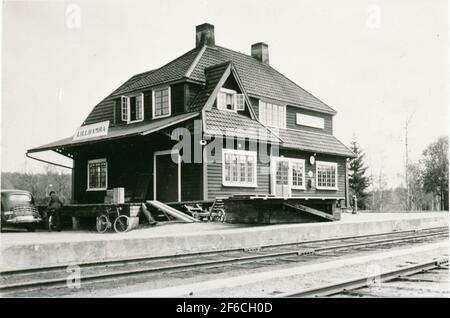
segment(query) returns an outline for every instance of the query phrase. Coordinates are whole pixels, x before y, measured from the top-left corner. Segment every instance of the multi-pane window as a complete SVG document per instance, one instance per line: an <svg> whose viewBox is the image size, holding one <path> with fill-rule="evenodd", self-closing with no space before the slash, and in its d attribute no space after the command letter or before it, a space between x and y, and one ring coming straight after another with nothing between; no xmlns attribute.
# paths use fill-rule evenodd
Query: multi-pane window
<svg viewBox="0 0 450 318"><path fill-rule="evenodd" d="M243 111L245 108L245 100L243 94L239 94L238 95L236 91L222 88L218 94L217 97L217 108L221 110L238 111Z"/></svg>
<svg viewBox="0 0 450 318"><path fill-rule="evenodd" d="M166 88L159 89L155 89L153 92L153 118L157 118L170 116L171 114L170 87L164 87Z"/></svg>
<svg viewBox="0 0 450 318"><path fill-rule="evenodd" d="M92 160L88 161L88 190L107 190L107 163L106 159L98 159L96 160Z"/></svg>
<svg viewBox="0 0 450 318"><path fill-rule="evenodd" d="M295 188L299 188L303 189L305 187L305 183L304 179L305 175L304 169L305 170L304 162L303 160L299 161L291 161L292 181L292 187Z"/></svg>
<svg viewBox="0 0 450 318"><path fill-rule="evenodd" d="M128 122L129 120L128 112L129 108L129 98L125 96L122 96L121 99L121 117L122 121Z"/></svg>
<svg viewBox="0 0 450 318"><path fill-rule="evenodd" d="M121 117L122 121L129 123L141 121L143 120L143 110L144 106L143 97L143 93L138 95L128 96L121 96Z"/></svg>
<svg viewBox="0 0 450 318"><path fill-rule="evenodd" d="M328 162L324 162L316 161L316 167L317 189L337 189L337 163Z"/></svg>
<svg viewBox="0 0 450 318"><path fill-rule="evenodd" d="M286 113L285 106L282 106L266 102L260 101L259 104L259 121L263 124L272 127L281 128L285 128L286 124Z"/></svg>
<svg viewBox="0 0 450 318"><path fill-rule="evenodd" d="M287 161L277 161L276 164L276 183L282 185L288 185L289 181L289 162Z"/></svg>
<svg viewBox="0 0 450 318"><path fill-rule="evenodd" d="M245 186L256 187L256 152L238 150L224 149L222 155L223 175L223 185L228 186Z"/></svg>

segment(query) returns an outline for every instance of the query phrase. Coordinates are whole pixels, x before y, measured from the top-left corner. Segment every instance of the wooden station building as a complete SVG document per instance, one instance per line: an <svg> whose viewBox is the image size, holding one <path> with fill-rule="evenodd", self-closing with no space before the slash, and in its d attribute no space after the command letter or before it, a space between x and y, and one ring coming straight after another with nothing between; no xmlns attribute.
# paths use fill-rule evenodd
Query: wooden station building
<svg viewBox="0 0 450 318"><path fill-rule="evenodd" d="M126 202L143 202L147 200L157 200L172 204L187 202L211 202L217 198L229 198L229 209L247 213L249 217L237 217L236 220L260 220L269 216L255 211L252 219L252 202L263 200L270 206L272 202L293 202L333 216L337 207L345 207L348 203L348 185L347 162L354 154L333 135L333 121L336 111L270 66L268 45L264 43L252 44L250 56L216 45L213 25L203 24L196 27L196 47L160 68L133 76L95 106L73 136L28 150L28 154L51 150L73 159L72 203L103 203L107 189L124 187ZM180 152L180 143L192 146L191 154L185 149Z"/></svg>

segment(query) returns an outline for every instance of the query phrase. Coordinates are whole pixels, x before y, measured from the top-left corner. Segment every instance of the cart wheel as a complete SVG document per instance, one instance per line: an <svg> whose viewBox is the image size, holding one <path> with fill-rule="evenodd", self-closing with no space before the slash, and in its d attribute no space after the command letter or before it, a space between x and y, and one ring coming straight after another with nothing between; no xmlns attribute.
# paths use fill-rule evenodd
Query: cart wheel
<svg viewBox="0 0 450 318"><path fill-rule="evenodd" d="M108 216L104 215L101 215L96 218L96 229L98 233L103 233L107 231L111 226Z"/></svg>
<svg viewBox="0 0 450 318"><path fill-rule="evenodd" d="M47 225L48 229L50 232L53 231L53 216L49 216L47 221Z"/></svg>
<svg viewBox="0 0 450 318"><path fill-rule="evenodd" d="M224 223L226 218L225 211L221 210L219 210L218 216L218 220L223 223Z"/></svg>
<svg viewBox="0 0 450 318"><path fill-rule="evenodd" d="M128 216L124 215L120 215L119 218L118 216L114 222L114 230L118 233L125 232L129 230L130 223L129 220Z"/></svg>

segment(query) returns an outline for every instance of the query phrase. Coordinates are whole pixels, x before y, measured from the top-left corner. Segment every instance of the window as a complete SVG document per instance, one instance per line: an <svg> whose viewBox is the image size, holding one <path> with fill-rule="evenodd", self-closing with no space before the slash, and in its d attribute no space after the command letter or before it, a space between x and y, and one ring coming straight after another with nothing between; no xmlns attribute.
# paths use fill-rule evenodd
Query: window
<svg viewBox="0 0 450 318"><path fill-rule="evenodd" d="M121 96L121 115L122 121L129 123L138 122L143 120L143 109L144 105L143 98L143 93L131 96Z"/></svg>
<svg viewBox="0 0 450 318"><path fill-rule="evenodd" d="M256 187L257 185L256 175L257 169L257 157L256 152L252 151L235 150L227 149L222 149L222 169L223 175L222 179L224 187L225 186Z"/></svg>
<svg viewBox="0 0 450 318"><path fill-rule="evenodd" d="M158 118L167 117L171 115L171 92L170 87L164 87L166 88L157 89L153 90L153 118Z"/></svg>
<svg viewBox="0 0 450 318"><path fill-rule="evenodd" d="M245 109L245 101L244 94L236 94L236 105L237 111L244 111Z"/></svg>
<svg viewBox="0 0 450 318"><path fill-rule="evenodd" d="M122 96L121 99L121 115L122 121L128 122L128 118L129 118L128 114L129 106L129 101L128 97L124 96Z"/></svg>
<svg viewBox="0 0 450 318"><path fill-rule="evenodd" d="M288 186L293 189L301 190L305 190L305 161L302 159L283 157L273 157L272 159L271 166L276 170L272 170L273 176L272 182L277 185L281 185Z"/></svg>
<svg viewBox="0 0 450 318"><path fill-rule="evenodd" d="M12 194L9 196L9 200L12 202L22 202L20 203L27 202L31 202L32 200L31 196L28 194Z"/></svg>
<svg viewBox="0 0 450 318"><path fill-rule="evenodd" d="M297 113L296 116L296 121L297 125L301 125L306 126L317 128L324 129L324 118L315 116L308 115Z"/></svg>
<svg viewBox="0 0 450 318"><path fill-rule="evenodd" d="M291 165L291 172L292 188L295 189L305 189L305 167L304 160L301 160L291 159L290 163Z"/></svg>
<svg viewBox="0 0 450 318"><path fill-rule="evenodd" d="M243 94L237 94L236 91L222 88L218 94L217 101L217 108L221 110L235 111L241 111L245 110L245 99Z"/></svg>
<svg viewBox="0 0 450 318"><path fill-rule="evenodd" d="M88 161L88 186L87 190L107 190L107 163L106 159L98 159L96 160L92 160Z"/></svg>
<svg viewBox="0 0 450 318"><path fill-rule="evenodd" d="M318 189L324 189L337 190L337 163L316 161L316 176L317 180L316 181Z"/></svg>
<svg viewBox="0 0 450 318"><path fill-rule="evenodd" d="M281 128L285 128L286 124L285 106L281 106L261 101L259 101L259 121L264 125L272 127Z"/></svg>

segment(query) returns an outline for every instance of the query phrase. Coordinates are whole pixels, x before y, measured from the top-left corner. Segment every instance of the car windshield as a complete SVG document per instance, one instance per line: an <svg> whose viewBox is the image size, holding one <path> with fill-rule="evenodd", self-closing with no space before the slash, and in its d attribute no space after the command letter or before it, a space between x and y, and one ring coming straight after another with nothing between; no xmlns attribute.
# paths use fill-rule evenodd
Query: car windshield
<svg viewBox="0 0 450 318"><path fill-rule="evenodd" d="M9 196L9 200L13 202L31 202L31 196L28 194L12 194Z"/></svg>

